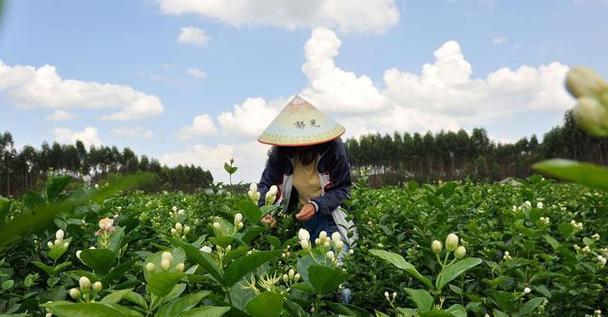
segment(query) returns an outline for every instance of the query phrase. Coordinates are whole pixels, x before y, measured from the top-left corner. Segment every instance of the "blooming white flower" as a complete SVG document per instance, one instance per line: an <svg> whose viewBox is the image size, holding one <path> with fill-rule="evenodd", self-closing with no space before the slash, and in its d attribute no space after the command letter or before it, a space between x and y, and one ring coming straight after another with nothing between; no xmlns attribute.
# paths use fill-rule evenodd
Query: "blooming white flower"
<svg viewBox="0 0 608 317"><path fill-rule="evenodd" d="M455 250L458 246L459 239L457 235L453 233L450 233L447 237L445 242L446 248L450 252Z"/></svg>
<svg viewBox="0 0 608 317"><path fill-rule="evenodd" d="M110 232L114 230L113 224L114 220L114 219L105 217L107 218L103 218L98 222L99 228L100 230Z"/></svg>

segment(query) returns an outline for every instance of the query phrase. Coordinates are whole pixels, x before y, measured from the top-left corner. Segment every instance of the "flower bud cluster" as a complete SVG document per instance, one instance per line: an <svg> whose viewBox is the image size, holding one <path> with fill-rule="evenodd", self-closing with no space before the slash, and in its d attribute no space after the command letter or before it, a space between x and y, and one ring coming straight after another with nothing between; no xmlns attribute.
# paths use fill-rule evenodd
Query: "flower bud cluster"
<svg viewBox="0 0 608 317"><path fill-rule="evenodd" d="M171 234L175 237L182 238L182 239L186 237L186 236L191 230L190 226L186 225L182 225L181 223L177 222L171 230Z"/></svg>
<svg viewBox="0 0 608 317"><path fill-rule="evenodd" d="M171 215L176 219L180 219L184 217L185 215L185 210L183 209L178 209L178 207L177 206L173 206L171 210Z"/></svg>
<svg viewBox="0 0 608 317"><path fill-rule="evenodd" d="M80 302L95 302L96 295L100 293L103 287L102 283L99 281L92 283L89 278L85 276L81 276L79 280L79 287L70 289L68 293L71 298Z"/></svg>
<svg viewBox="0 0 608 317"><path fill-rule="evenodd" d="M237 231L243 228L244 224L243 223L243 215L240 213L236 213L238 214L235 214L233 222L234 223L235 231Z"/></svg>
<svg viewBox="0 0 608 317"><path fill-rule="evenodd" d="M260 194L258 191L257 185L256 183L252 183L248 192L247 193L249 198L256 204L257 204L259 200L261 195Z"/></svg>
<svg viewBox="0 0 608 317"><path fill-rule="evenodd" d="M602 268L603 267L605 266L607 261L606 257L605 257L601 255L597 255L596 258L596 259L598 263L598 267Z"/></svg>
<svg viewBox="0 0 608 317"><path fill-rule="evenodd" d="M539 219L540 222L544 225L549 225L550 223L550 218L548 217L541 216Z"/></svg>
<svg viewBox="0 0 608 317"><path fill-rule="evenodd" d="M591 236L592 240L596 241L600 240L600 235L597 233L596 233Z"/></svg>
<svg viewBox="0 0 608 317"><path fill-rule="evenodd" d="M391 306L394 306L394 302L397 296L397 294L396 292L392 292L390 295L388 291L385 291L384 294L385 299L388 301Z"/></svg>
<svg viewBox="0 0 608 317"><path fill-rule="evenodd" d="M56 248L62 248L67 249L69 245L69 242L64 240L65 236L64 230L60 229L58 230L57 230L55 234L55 238L54 242L48 241L47 245L49 249Z"/></svg>
<svg viewBox="0 0 608 317"><path fill-rule="evenodd" d="M278 191L278 187L276 185L272 185L268 191L265 196L265 203L267 206L270 205L274 204L276 200Z"/></svg>
<svg viewBox="0 0 608 317"><path fill-rule="evenodd" d="M169 252L166 251L161 254L160 271L155 263L149 262L145 264L145 270L149 273L153 273L157 272L168 271L172 268L174 260L173 255ZM181 262L176 264L174 268L176 272L183 272L185 268L184 262Z"/></svg>
<svg viewBox="0 0 608 317"><path fill-rule="evenodd" d="M510 255L509 251L505 251L503 256L503 260L506 261L512 260L512 256Z"/></svg>
<svg viewBox="0 0 608 317"><path fill-rule="evenodd" d="M575 220L571 220L570 224L574 227L575 230L582 230L583 228L583 224L580 222L577 223Z"/></svg>
<svg viewBox="0 0 608 317"><path fill-rule="evenodd" d="M573 110L573 114L576 121L581 127L591 134L597 136L604 136L608 135L608 82L604 81L599 75L592 70L587 68L579 67L571 70L567 73L566 86L568 90L577 100L578 104Z"/></svg>
<svg viewBox="0 0 608 317"><path fill-rule="evenodd" d="M288 272L284 273L282 277L283 282L288 286L290 286L295 283L297 283L300 279L301 277L299 273L295 272L295 270L293 269L289 269Z"/></svg>

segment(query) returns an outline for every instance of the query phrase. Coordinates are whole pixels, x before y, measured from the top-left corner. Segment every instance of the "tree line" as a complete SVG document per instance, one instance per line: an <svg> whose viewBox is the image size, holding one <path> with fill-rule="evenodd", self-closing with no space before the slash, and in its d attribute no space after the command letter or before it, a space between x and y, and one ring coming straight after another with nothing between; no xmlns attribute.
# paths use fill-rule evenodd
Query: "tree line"
<svg viewBox="0 0 608 317"><path fill-rule="evenodd" d="M396 184L409 180L425 182L440 180L470 179L480 181L499 181L509 177L526 177L532 174L531 165L541 160L551 158L565 158L608 165L608 140L591 136L577 127L571 113L567 112L564 118L563 125L555 127L545 134L541 143L536 136L522 138L513 143L498 143L491 141L484 129L476 128L470 134L464 130L422 134L418 133L370 134L356 139L352 138L345 142L354 177L366 173L372 185Z"/></svg>
<svg viewBox="0 0 608 317"><path fill-rule="evenodd" d="M146 190L150 191L167 190L180 190L190 192L209 187L213 182L213 178L210 172L197 166L189 165L179 165L172 168L162 165L155 159L151 159L144 155L138 156L128 147L120 150L115 146L92 146L88 149L80 140L73 144L61 144L54 142L51 146L45 141L38 150L32 146L28 145L19 150L15 149L13 137L8 131L0 135L0 195L7 196L11 195L16 196L36 187L47 179L50 174L56 174L69 175L75 178L91 184L97 183L109 175L116 174L128 174L136 172L149 172L155 174L158 179L154 184L147 185Z"/></svg>

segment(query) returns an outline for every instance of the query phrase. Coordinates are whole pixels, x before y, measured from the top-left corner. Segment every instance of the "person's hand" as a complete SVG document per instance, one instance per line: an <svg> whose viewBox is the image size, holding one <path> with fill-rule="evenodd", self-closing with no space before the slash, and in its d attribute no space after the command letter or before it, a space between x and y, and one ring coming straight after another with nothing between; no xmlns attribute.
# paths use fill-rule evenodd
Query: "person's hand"
<svg viewBox="0 0 608 317"><path fill-rule="evenodd" d="M270 214L268 214L262 218L261 221L264 224L270 227L274 227L276 225L276 221L274 217Z"/></svg>
<svg viewBox="0 0 608 317"><path fill-rule="evenodd" d="M301 222L306 222L310 220L315 214L316 213L314 205L311 203L306 203L300 210L296 215L296 219Z"/></svg>

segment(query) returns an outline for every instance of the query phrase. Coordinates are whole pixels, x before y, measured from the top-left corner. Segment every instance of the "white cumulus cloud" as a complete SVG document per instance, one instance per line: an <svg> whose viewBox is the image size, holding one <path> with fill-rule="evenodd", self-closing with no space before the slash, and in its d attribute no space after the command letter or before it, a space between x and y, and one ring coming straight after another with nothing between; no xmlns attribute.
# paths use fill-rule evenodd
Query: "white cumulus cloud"
<svg viewBox="0 0 608 317"><path fill-rule="evenodd" d="M205 31L199 28L192 26L182 27L179 34L178 38L178 42L182 43L191 44L202 46L206 44L209 39Z"/></svg>
<svg viewBox="0 0 608 317"><path fill-rule="evenodd" d="M208 135L212 135L218 132L214 122L209 115L203 114L195 117L191 125L183 128L177 133L178 138L183 139L187 139L192 138L197 136Z"/></svg>
<svg viewBox="0 0 608 317"><path fill-rule="evenodd" d="M375 83L368 76L343 69L336 64L335 59L339 53L341 41L333 31L323 27L314 29L304 47L305 59L302 70L309 82L300 93L307 99L346 127L346 137L357 136L367 133L392 133L396 131L421 132L447 130L483 126L521 114L540 111L555 113L562 113L573 105L573 100L564 89L563 84L568 67L556 61L537 66L523 65L514 69L501 67L484 76L476 76L471 62L466 59L460 44L456 41L447 41L434 51L429 62L421 66L419 73L392 68L385 71L381 82ZM269 101L261 97L245 99L241 104L235 105L233 111L220 114L217 118L221 135L226 136L230 142L223 142L215 147L198 146L168 157L168 161L190 160L205 151L223 154L207 157L203 166L214 166L218 174L223 172L219 168L228 155L238 156L241 152L254 153L252 143L282 108L289 98L281 98ZM263 168L266 155L252 155L246 164ZM252 175L247 181L257 180L260 175Z"/></svg>
<svg viewBox="0 0 608 317"><path fill-rule="evenodd" d="M394 0L317 0L295 1L257 0L160 0L160 5L162 12L173 15L194 14L213 19L235 26L249 25L253 26L260 25L278 26L289 29L304 28L312 28L320 26L334 27L344 32L382 32L399 22L400 13Z"/></svg>
<svg viewBox="0 0 608 317"><path fill-rule="evenodd" d="M10 66L0 61L0 91L6 93L11 100L19 106L26 108L44 107L62 110L77 109L119 109L114 113L102 116L103 119L118 120L129 120L158 115L164 111L162 103L159 98L153 95L149 95L128 86L67 79L62 79L54 66L45 65L38 68L31 66Z"/></svg>
<svg viewBox="0 0 608 317"><path fill-rule="evenodd" d="M55 140L60 143L65 144L73 144L77 141L81 141L87 146L95 145L99 145L102 143L98 135L98 130L93 127L86 127L81 131L73 131L67 128L56 127L54 131Z"/></svg>
<svg viewBox="0 0 608 317"><path fill-rule="evenodd" d="M69 120L74 118L74 115L69 112L62 110L56 110L54 111L48 117L47 115L47 120L52 121L64 121Z"/></svg>
<svg viewBox="0 0 608 317"><path fill-rule="evenodd" d="M198 78L205 78L206 76L206 72L201 69L195 68L191 68L187 70L187 72L190 76Z"/></svg>
<svg viewBox="0 0 608 317"><path fill-rule="evenodd" d="M124 138L139 139L139 138L144 139L150 139L154 137L154 133L150 130L146 129L142 127L121 127L112 130L112 134L118 137Z"/></svg>

